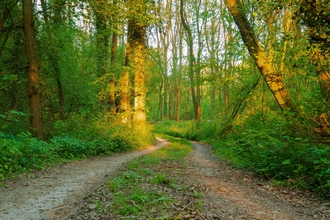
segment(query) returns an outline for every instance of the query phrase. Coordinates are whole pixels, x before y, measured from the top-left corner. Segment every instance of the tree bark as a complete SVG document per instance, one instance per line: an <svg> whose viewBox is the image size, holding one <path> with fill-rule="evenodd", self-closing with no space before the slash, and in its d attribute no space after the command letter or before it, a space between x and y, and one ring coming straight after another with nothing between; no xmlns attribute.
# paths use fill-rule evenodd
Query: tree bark
<svg viewBox="0 0 330 220"><path fill-rule="evenodd" d="M59 101L60 111L60 115L61 119L65 119L64 96L62 83L60 77L60 70L58 62L59 58L57 53L55 51L53 43L53 39L49 25L49 20L48 16L46 12L46 4L44 0L41 0L42 11L46 26L46 30L48 39L49 47L49 51L47 51L54 68L57 85L58 91ZM56 22L61 22L61 20L60 11L56 10Z"/></svg>
<svg viewBox="0 0 330 220"><path fill-rule="evenodd" d="M134 40L133 45L133 61L132 65L134 72L134 106L133 123L135 127L143 128L146 123L146 113L145 109L146 93L145 83L146 67L145 43L145 33L146 35L145 27L136 22L134 23L133 40Z"/></svg>
<svg viewBox="0 0 330 220"><path fill-rule="evenodd" d="M95 10L94 12L96 15L96 38L98 51L97 58L97 68L99 76L104 76L107 72L108 53L109 41L109 36L107 32L107 23L102 13ZM108 106L108 101L107 94L105 94L102 100L103 104L103 108L104 112L108 112L107 104Z"/></svg>
<svg viewBox="0 0 330 220"><path fill-rule="evenodd" d="M169 120L173 120L173 97L174 85L171 83L168 84L170 85L168 89L169 99L168 110L169 110L168 114L168 118Z"/></svg>
<svg viewBox="0 0 330 220"><path fill-rule="evenodd" d="M163 95L162 93L163 87L163 83L161 83L159 89L159 93L158 95L159 99L158 97L159 102L158 107L157 120L162 120L163 118L163 105L162 107L163 103L163 97L162 99Z"/></svg>
<svg viewBox="0 0 330 220"><path fill-rule="evenodd" d="M4 9L4 11L1 19L0 20L0 34L3 30L4 26L6 20L10 13L10 9L5 6Z"/></svg>
<svg viewBox="0 0 330 220"><path fill-rule="evenodd" d="M175 119L176 121L180 121L180 115L181 97L181 81L183 69L182 56L183 52L182 43L182 26L180 26L179 31L179 45L180 43L179 50L179 69L177 78L176 82L177 82L176 92L176 96L177 100L176 105Z"/></svg>
<svg viewBox="0 0 330 220"><path fill-rule="evenodd" d="M116 89L115 88L115 71L116 69L114 67L116 62L116 58L118 41L118 35L116 31L113 31L112 35L111 46L111 53L110 64L112 67L111 76L110 74L109 90L109 94L110 110L110 114L115 114L117 110L115 98ZM118 16L116 12L113 17L113 23L117 23L118 21ZM117 4L117 0L114 0L113 3L114 6L118 5Z"/></svg>
<svg viewBox="0 0 330 220"><path fill-rule="evenodd" d="M42 112L40 100L40 92L39 69L37 57L36 39L34 26L33 11L33 7L32 0L23 0L23 14L24 32L25 48L28 61L27 78L28 76L28 93L30 109L30 122L32 130L31 131L32 135L39 138L43 138L42 123Z"/></svg>
<svg viewBox="0 0 330 220"><path fill-rule="evenodd" d="M190 104L190 91L191 89L188 85L187 92L187 98L186 96L187 108L186 119L189 120L191 119Z"/></svg>
<svg viewBox="0 0 330 220"><path fill-rule="evenodd" d="M119 112L123 114L122 117L121 121L126 124L130 122L131 117L130 112L129 112L131 108L130 99L130 87L129 89L130 83L130 72L131 54L133 34L133 25L132 21L128 21L127 38L126 49L125 54L126 52L125 59L125 65L124 72L120 79L121 88L120 89L120 97L119 108Z"/></svg>
<svg viewBox="0 0 330 220"><path fill-rule="evenodd" d="M317 52L313 54L312 61L313 62L315 67L316 67L316 71L317 73L318 79L323 97L326 102L328 102L330 99L330 72L327 68L329 57L326 56L324 52L324 51L320 52Z"/></svg>
<svg viewBox="0 0 330 220"><path fill-rule="evenodd" d="M191 92L194 110L194 118L197 123L200 119L200 107L198 104L198 99L196 94L195 85L196 84L194 74L194 67L195 59L193 47L193 41L192 32L184 17L183 4L183 0L180 0L180 9L181 21L183 26L186 31L187 35L188 53L189 53L188 58L189 59L188 74L190 80Z"/></svg>
<svg viewBox="0 0 330 220"><path fill-rule="evenodd" d="M327 103L330 99L330 72L328 71L321 71L318 75L318 77L321 89L323 96Z"/></svg>
<svg viewBox="0 0 330 220"><path fill-rule="evenodd" d="M246 17L246 15L241 7L240 3L236 0L226 0L227 6L239 30L243 40L249 51L250 55L254 61L271 91L281 109L284 110L289 110L297 114L298 110L293 103L286 88L284 87L283 82L283 77L282 73L276 71L271 61L268 57L264 49L261 45L256 36Z"/></svg>
<svg viewBox="0 0 330 220"><path fill-rule="evenodd" d="M110 102L110 112L111 114L115 114L116 112L115 93L115 80L114 67L113 69L110 78L110 84L109 82L110 90L109 96ZM111 59L110 61L112 66L115 65L116 55L117 46L118 42L118 38L117 33L113 32L112 37L111 57Z"/></svg>

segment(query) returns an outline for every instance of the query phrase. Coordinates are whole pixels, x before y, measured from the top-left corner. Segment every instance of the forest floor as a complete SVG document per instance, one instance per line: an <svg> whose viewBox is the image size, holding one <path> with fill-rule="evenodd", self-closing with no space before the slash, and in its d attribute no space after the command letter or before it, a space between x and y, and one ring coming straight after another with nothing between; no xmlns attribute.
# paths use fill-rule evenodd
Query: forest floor
<svg viewBox="0 0 330 220"><path fill-rule="evenodd" d="M158 143L144 150L105 157L97 157L65 164L42 171L37 171L21 177L6 181L4 186L0 188L0 218L5 220L14 219L112 219L222 219L262 219L278 220L295 219L299 220L330 219L330 202L317 200L313 194L296 190L274 187L249 172L236 169L213 154L210 146L194 142L192 151L187 157L179 161L166 161L150 167L156 172L162 173L169 179L176 179L176 184L185 187L172 187L167 184L151 184L144 186L146 190L152 190L172 198L171 202L164 203L164 212L148 210L145 216L120 215L110 208L114 193L110 191L106 181L119 175L125 168L125 164L143 155L148 154L162 147L166 147L167 141L158 138ZM123 188L115 193L119 194L128 189ZM132 201L132 206L138 205ZM99 200L102 203L94 203Z"/></svg>

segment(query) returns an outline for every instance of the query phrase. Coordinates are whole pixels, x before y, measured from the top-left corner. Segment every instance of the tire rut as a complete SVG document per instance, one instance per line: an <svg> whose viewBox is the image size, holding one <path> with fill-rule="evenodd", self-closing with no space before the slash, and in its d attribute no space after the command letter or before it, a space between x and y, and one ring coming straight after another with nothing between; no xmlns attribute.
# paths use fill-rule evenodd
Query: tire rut
<svg viewBox="0 0 330 220"><path fill-rule="evenodd" d="M220 160L217 156L211 153L211 146L193 142L193 150L189 157L188 174L188 178L206 188L204 203L205 212L213 213L221 219L244 219L248 220L252 219L267 220L293 220L330 219L330 213L327 213L327 208L309 198L302 198L293 192L290 200L281 195L280 189L275 189L246 171L242 170L238 170L232 167L225 161Z"/></svg>
<svg viewBox="0 0 330 220"><path fill-rule="evenodd" d="M152 152L166 145L166 140L157 138L157 144L140 151L136 151L128 153L116 154L110 156L96 157L64 164L53 167L43 171L37 171L29 176L33 178L21 177L6 181L4 186L0 188L0 219L6 220L35 219L60 219L74 211L74 208L86 194L98 185L104 182L120 168L126 163L138 157Z"/></svg>

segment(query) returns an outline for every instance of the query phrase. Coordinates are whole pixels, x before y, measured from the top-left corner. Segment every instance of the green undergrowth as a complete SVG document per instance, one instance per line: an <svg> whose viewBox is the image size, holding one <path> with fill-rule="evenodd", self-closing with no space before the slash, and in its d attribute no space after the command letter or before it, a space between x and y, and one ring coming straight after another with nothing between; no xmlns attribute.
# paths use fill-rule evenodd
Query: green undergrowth
<svg viewBox="0 0 330 220"><path fill-rule="evenodd" d="M301 134L300 136L291 132L292 127L284 122L277 120L261 121L260 119L252 117L245 121L244 126L240 125L236 125L224 135L220 137L218 135L222 127L215 125L217 122L201 123L194 128L193 122L181 122L177 123L168 121L157 124L154 129L158 132L162 132L171 135L185 137L200 141L205 141L211 144L218 156L229 161L234 165L240 168L252 170L261 176L270 180L275 186L287 186L315 192L321 197L330 197L330 148L328 144L323 144L307 135Z"/></svg>
<svg viewBox="0 0 330 220"><path fill-rule="evenodd" d="M313 143L307 138L302 138L285 135L279 135L275 130L246 130L236 134L232 133L227 135L222 141L213 141L213 146L219 156L230 161L238 167L245 168L256 171L260 175L272 181L274 185L282 186L286 186L303 189L315 192L322 196L326 197L330 195L330 155L329 146L322 144L317 144Z"/></svg>
<svg viewBox="0 0 330 220"><path fill-rule="evenodd" d="M166 166L165 164L173 162L182 162L185 157L191 150L191 145L188 141L176 138L170 137L172 143L150 154L138 158L128 163L125 167L116 177L109 180L107 184L111 198L110 201L102 201L98 200L94 203L103 203L102 210L98 210L99 213L106 214L108 216L128 216L132 218L153 219L169 219L167 218L175 219L177 214L171 213L172 208L171 204L177 202L175 198L175 192L180 193L180 191L187 191L187 187L180 185L180 179L162 171L161 172L162 166ZM168 189L166 192L163 191L164 187ZM168 192L173 190L173 194Z"/></svg>
<svg viewBox="0 0 330 220"><path fill-rule="evenodd" d="M166 134L170 136L188 139L188 140L199 141L205 141L210 139L214 139L214 137L217 131L221 129L221 125L220 125L219 121L202 121L198 123L197 123L193 120L189 120L191 121L182 121L178 122L172 121L162 121L155 124L153 129L155 133L159 133Z"/></svg>
<svg viewBox="0 0 330 220"><path fill-rule="evenodd" d="M0 181L23 172L35 169L43 170L46 167L65 162L101 155L108 155L114 152L121 152L135 149L152 144L156 140L148 127L141 132L129 127L112 123L106 120L99 119L88 120L78 117L73 117L65 121L57 121L54 125L51 136L47 141L34 138L27 132L23 132L19 134L6 133L0 131Z"/></svg>

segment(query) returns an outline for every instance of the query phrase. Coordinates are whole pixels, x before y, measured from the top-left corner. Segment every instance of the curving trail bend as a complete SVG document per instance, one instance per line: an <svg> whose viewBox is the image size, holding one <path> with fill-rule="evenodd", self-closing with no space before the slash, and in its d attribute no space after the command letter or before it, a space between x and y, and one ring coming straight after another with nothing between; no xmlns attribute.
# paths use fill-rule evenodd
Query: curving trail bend
<svg viewBox="0 0 330 220"><path fill-rule="evenodd" d="M166 140L157 138L157 143L153 146L149 146L143 150L120 154L114 154L110 156L98 157L88 159L64 164L42 171L38 171L28 177L22 177L7 181L3 187L0 187L0 220L53 219L63 219L63 216L71 213L82 198L91 190L98 185L106 182L110 175L114 175L117 170L124 164L138 157L152 152L166 145Z"/></svg>

